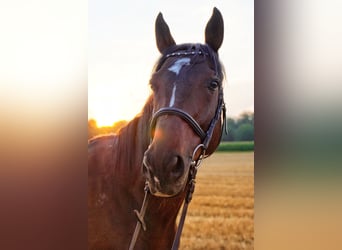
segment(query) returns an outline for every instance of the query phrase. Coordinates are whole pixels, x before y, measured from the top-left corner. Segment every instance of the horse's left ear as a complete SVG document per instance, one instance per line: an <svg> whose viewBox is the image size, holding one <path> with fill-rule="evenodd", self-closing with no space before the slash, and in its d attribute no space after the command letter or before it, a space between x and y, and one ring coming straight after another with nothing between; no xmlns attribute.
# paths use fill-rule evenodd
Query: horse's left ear
<svg viewBox="0 0 342 250"><path fill-rule="evenodd" d="M215 7L214 7L212 16L211 17L206 26L205 33L205 41L213 50L217 52L221 45L223 41L224 33L224 23L223 18L219 10Z"/></svg>

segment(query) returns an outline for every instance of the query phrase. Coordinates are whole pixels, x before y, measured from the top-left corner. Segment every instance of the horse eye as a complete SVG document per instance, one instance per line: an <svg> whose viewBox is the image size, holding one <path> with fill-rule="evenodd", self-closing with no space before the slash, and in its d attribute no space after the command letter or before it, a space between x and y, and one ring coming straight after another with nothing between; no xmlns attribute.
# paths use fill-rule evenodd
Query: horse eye
<svg viewBox="0 0 342 250"><path fill-rule="evenodd" d="M209 89L214 90L219 86L219 85L218 81L214 80L210 82Z"/></svg>

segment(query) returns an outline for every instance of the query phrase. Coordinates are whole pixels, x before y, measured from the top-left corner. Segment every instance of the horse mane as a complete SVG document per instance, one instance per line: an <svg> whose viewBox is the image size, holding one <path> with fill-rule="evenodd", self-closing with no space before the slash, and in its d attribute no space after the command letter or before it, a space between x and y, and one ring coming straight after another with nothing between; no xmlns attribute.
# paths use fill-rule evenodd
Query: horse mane
<svg viewBox="0 0 342 250"><path fill-rule="evenodd" d="M115 159L115 165L122 165L128 167L133 167L137 165L141 166L143 155L146 150L148 146L150 141L149 130L153 106L152 108L153 99L150 95L141 112L134 117L127 125L120 129L116 137L116 144L113 148L113 154L115 154L114 161Z"/></svg>
<svg viewBox="0 0 342 250"><path fill-rule="evenodd" d="M133 168L141 165L143 155L146 150L148 146L150 141L149 132L150 122L152 114L152 108L153 98L154 97L150 96L144 106L141 112L137 115L115 134L115 133L99 135L92 138L88 141L88 150L100 143L111 148L111 162L107 164L115 167L110 167L110 173L113 174L118 173L117 168L123 167L126 168Z"/></svg>

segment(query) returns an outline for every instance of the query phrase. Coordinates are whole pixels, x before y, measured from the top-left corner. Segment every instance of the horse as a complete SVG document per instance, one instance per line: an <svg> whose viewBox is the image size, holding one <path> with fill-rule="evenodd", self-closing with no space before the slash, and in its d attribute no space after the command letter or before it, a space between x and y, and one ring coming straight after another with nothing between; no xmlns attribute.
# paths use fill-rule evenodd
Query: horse
<svg viewBox="0 0 342 250"><path fill-rule="evenodd" d="M220 141L225 119L223 92L224 69L218 57L218 51L223 41L224 30L222 14L215 7L205 29L205 44L194 43L176 44L164 19L162 13L158 14L155 23L156 44L161 56L154 67L150 81L151 93L140 113L116 134L103 135L90 139L88 143L88 249L171 249L176 233L176 218L191 187L190 182L193 178L191 174L203 158L210 156L216 149ZM135 229L140 227L139 223L145 228L136 234ZM148 205L142 205L148 195ZM143 207L143 215L136 210ZM175 249L179 248L179 242L175 242ZM135 238L133 246L132 241L135 233Z"/></svg>

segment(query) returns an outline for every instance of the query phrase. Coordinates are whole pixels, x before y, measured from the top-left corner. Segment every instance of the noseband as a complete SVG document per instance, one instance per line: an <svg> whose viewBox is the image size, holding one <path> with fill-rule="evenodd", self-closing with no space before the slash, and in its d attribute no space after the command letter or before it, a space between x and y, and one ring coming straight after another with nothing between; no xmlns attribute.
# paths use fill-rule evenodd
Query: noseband
<svg viewBox="0 0 342 250"><path fill-rule="evenodd" d="M218 104L215 115L211 121L208 130L205 132L194 118L186 112L178 108L166 107L159 109L153 116L151 122L151 132L152 136L156 125L158 118L165 115L175 115L183 119L194 131L201 139L201 145L203 145L203 150L207 149L212 137L215 126L217 122L220 118L222 113L223 119L223 123L225 123L225 106L222 95L220 94ZM222 129L225 127L222 125ZM222 130L221 133L222 135Z"/></svg>

